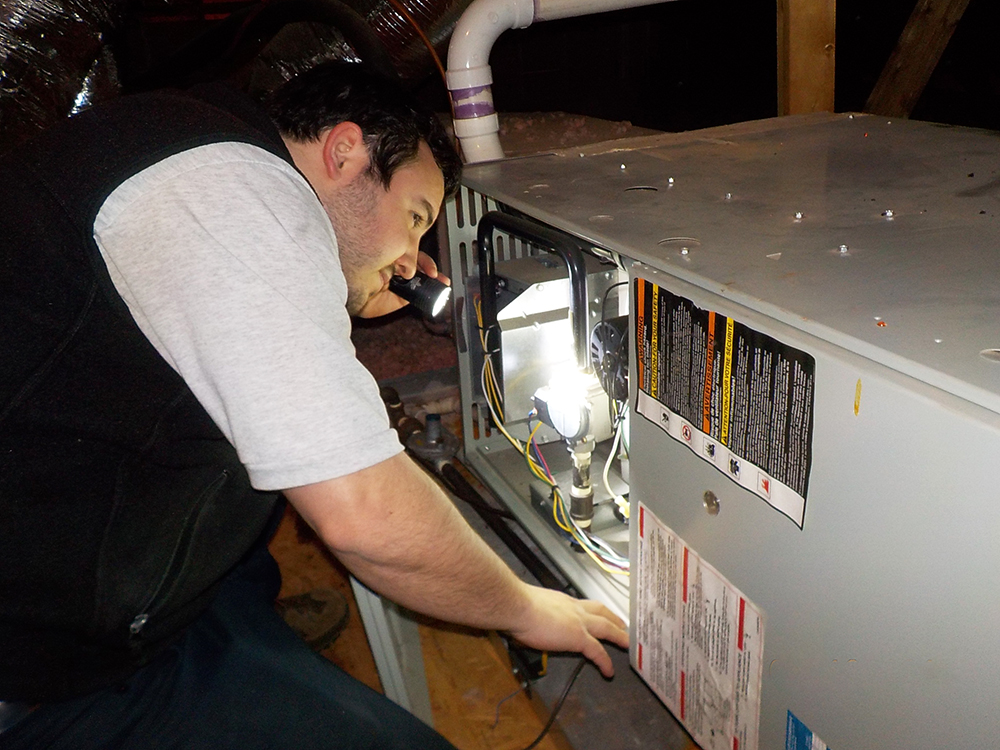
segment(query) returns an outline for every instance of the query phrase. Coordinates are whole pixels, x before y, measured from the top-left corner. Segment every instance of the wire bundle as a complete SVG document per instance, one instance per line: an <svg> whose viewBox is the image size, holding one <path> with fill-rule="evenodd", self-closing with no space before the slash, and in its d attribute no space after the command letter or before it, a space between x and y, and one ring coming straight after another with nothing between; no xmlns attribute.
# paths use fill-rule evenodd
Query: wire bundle
<svg viewBox="0 0 1000 750"><path fill-rule="evenodd" d="M505 428L500 390L492 357L495 352L488 349L486 333L483 326L480 300L476 298L475 307L484 359L481 375L481 385L494 425L525 459L529 472L549 486L552 500L553 518L558 527L570 536L602 570L613 575L627 576L629 572L629 560L615 551L608 543L579 526L569 512L560 489L535 439L535 435L542 424L541 420L531 431L526 443L512 436ZM621 434L621 423L620 419L612 452L613 457ZM533 408L528 417L528 425L538 414ZM605 466L605 483L606 487L609 466ZM618 496L609 492L618 503Z"/></svg>

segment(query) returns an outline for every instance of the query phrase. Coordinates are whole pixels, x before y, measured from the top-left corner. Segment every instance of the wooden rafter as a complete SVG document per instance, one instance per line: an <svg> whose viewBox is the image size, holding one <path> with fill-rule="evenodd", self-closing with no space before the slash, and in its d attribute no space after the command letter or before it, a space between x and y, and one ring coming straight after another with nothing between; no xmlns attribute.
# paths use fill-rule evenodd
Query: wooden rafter
<svg viewBox="0 0 1000 750"><path fill-rule="evenodd" d="M784 115L834 110L836 0L778 0L778 112Z"/></svg>
<svg viewBox="0 0 1000 750"><path fill-rule="evenodd" d="M949 42L956 27L971 0L919 0L908 21L865 106L865 111L875 114L894 117L908 117L914 108Z"/></svg>

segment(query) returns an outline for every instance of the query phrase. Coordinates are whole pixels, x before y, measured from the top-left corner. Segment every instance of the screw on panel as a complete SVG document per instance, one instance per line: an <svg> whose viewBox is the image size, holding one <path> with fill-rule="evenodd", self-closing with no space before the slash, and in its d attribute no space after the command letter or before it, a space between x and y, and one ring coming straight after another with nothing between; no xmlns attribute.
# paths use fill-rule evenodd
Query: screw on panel
<svg viewBox="0 0 1000 750"><path fill-rule="evenodd" d="M886 210L882 212L882 216L890 220L894 218L894 211L891 209L886 209Z"/></svg>
<svg viewBox="0 0 1000 750"><path fill-rule="evenodd" d="M794 214L794 220L798 222L802 220L804 216L803 212L797 210Z"/></svg>
<svg viewBox="0 0 1000 750"><path fill-rule="evenodd" d="M720 502L718 497L710 490L706 490L703 496L703 504L708 514L713 516L718 515L720 508Z"/></svg>
<svg viewBox="0 0 1000 750"><path fill-rule="evenodd" d="M849 247L845 244L841 244L839 247L839 253L842 255L847 255L849 251Z"/></svg>

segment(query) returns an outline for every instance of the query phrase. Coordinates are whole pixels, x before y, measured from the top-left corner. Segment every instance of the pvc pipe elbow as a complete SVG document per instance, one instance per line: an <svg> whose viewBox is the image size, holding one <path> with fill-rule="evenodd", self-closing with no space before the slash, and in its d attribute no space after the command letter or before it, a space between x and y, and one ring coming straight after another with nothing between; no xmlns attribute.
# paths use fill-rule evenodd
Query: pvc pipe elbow
<svg viewBox="0 0 1000 750"><path fill-rule="evenodd" d="M454 71L488 67L489 55L494 43L504 31L514 28L523 28L529 26L534 19L534 0L474 0L463 13L456 26L449 45L448 62L449 73Z"/></svg>

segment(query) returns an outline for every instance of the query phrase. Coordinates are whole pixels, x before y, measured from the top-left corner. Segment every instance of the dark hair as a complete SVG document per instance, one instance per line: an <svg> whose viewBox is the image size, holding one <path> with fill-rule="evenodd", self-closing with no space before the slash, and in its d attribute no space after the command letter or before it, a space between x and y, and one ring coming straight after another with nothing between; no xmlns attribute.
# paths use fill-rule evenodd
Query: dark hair
<svg viewBox="0 0 1000 750"><path fill-rule="evenodd" d="M386 189L396 169L416 158L420 141L427 143L444 177L445 197L451 196L457 191L461 175L461 162L444 127L436 115L426 110L398 84L371 72L361 64L338 61L324 62L286 82L269 96L265 103L271 118L282 134L300 141L318 140L321 132L343 122L353 122L360 127L371 158L370 171Z"/></svg>

